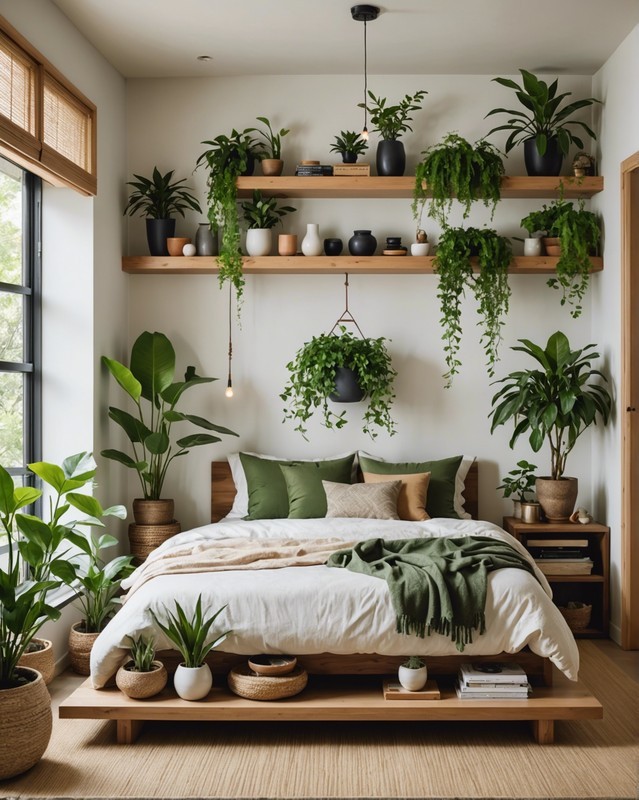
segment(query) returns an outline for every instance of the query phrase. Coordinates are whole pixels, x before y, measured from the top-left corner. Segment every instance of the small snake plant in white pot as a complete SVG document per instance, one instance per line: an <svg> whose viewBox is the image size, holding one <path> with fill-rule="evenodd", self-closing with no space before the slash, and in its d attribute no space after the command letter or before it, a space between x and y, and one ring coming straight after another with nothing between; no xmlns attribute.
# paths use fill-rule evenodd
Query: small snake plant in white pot
<svg viewBox="0 0 639 800"><path fill-rule="evenodd" d="M403 688L409 691L419 691L425 687L427 680L427 667L419 657L412 656L405 662L398 667L398 679Z"/></svg>

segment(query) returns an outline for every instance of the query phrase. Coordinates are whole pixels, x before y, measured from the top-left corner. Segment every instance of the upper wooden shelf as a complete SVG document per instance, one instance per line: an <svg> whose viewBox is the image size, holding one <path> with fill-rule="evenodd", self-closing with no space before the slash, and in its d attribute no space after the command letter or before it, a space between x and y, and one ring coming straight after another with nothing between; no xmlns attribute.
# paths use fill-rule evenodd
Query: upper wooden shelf
<svg viewBox="0 0 639 800"><path fill-rule="evenodd" d="M244 257L244 274L337 274L341 273L362 274L433 274L434 256L420 257L405 256L401 257L380 256L360 257L347 255L336 257L320 256L314 257L298 256L290 257L272 256L256 258ZM135 256L122 258L122 270L131 274L181 274L202 275L218 273L216 257L165 257ZM554 274L558 258L545 256L537 257L516 256L512 259L509 271L513 274ZM601 271L603 267L602 257L592 257L593 271ZM472 260L477 269L476 259Z"/></svg>
<svg viewBox="0 0 639 800"><path fill-rule="evenodd" d="M237 179L238 196L242 198L249 197L256 189L269 196L298 198L412 198L415 180L413 176L393 177L351 177L315 176L311 177L281 176L277 177L245 176ZM548 177L509 176L502 178L501 198L551 198L557 195L561 182L565 198L588 198L603 190L603 176L598 176L579 179L570 176Z"/></svg>

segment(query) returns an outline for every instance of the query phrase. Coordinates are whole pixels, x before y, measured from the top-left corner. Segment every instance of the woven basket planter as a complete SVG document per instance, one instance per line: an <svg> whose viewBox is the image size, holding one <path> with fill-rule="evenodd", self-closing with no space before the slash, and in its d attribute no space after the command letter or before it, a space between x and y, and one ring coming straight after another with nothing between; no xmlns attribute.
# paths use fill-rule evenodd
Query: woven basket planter
<svg viewBox="0 0 639 800"><path fill-rule="evenodd" d="M172 499L152 500L147 500L139 498L133 501L133 513L135 521L138 525L164 525L174 522L174 502Z"/></svg>
<svg viewBox="0 0 639 800"><path fill-rule="evenodd" d="M569 627L573 631L577 631L587 628L590 622L592 613L592 605L587 604L577 608L571 608L559 606L559 609L562 615L565 619Z"/></svg>
<svg viewBox="0 0 639 800"><path fill-rule="evenodd" d="M80 675L90 675L90 656L93 645L99 634L97 633L86 633L81 630L85 623L81 622L73 625L70 631L68 644L70 663L73 670Z"/></svg>
<svg viewBox="0 0 639 800"><path fill-rule="evenodd" d="M179 522L174 521L169 524L155 525L150 525L130 524L128 533L130 546L130 551L133 556L136 563L140 563L144 561L152 551L169 538L181 531L181 526Z"/></svg>
<svg viewBox="0 0 639 800"><path fill-rule="evenodd" d="M296 667L292 672L281 676L273 676L255 675L248 666L240 666L231 670L228 676L228 687L237 695L253 700L275 700L293 696L298 694L306 687L308 680L307 672L300 667Z"/></svg>
<svg viewBox="0 0 639 800"><path fill-rule="evenodd" d="M131 661L121 667L116 674L116 684L121 691L129 697L133 699L144 699L152 697L162 691L166 685L168 678L167 672L163 664L159 661L153 661L154 669L148 672L137 672L125 667L134 665Z"/></svg>
<svg viewBox="0 0 639 800"><path fill-rule="evenodd" d="M41 674L22 667L18 671L37 677L33 681L14 689L0 689L0 780L10 778L26 771L38 762L47 748L52 733L52 722L51 699Z"/></svg>
<svg viewBox="0 0 639 800"><path fill-rule="evenodd" d="M19 666L27 667L38 671L42 674L45 684L48 685L54 677L55 671L55 662L52 642L45 639L34 638L31 643L34 645L43 645L42 649L24 653L20 659Z"/></svg>

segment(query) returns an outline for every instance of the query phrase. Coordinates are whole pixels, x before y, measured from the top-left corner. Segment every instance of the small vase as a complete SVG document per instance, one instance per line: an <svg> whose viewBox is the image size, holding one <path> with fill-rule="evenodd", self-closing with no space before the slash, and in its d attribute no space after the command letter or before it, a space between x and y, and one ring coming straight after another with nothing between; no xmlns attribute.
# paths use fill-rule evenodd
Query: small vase
<svg viewBox="0 0 639 800"><path fill-rule="evenodd" d="M307 226L307 232L301 243L301 247L302 253L306 256L318 256L322 254L323 248L322 242L319 235L319 224L309 223Z"/></svg>
<svg viewBox="0 0 639 800"><path fill-rule="evenodd" d="M370 230L355 230L353 235L349 240L348 245L350 254L354 256L373 256L377 246L377 239L372 235Z"/></svg>
<svg viewBox="0 0 639 800"><path fill-rule="evenodd" d="M183 699L192 701L202 699L208 694L212 686L212 675L209 667L206 663L196 668L188 668L182 662L177 668L174 677L174 687L177 694Z"/></svg>
<svg viewBox="0 0 639 800"><path fill-rule="evenodd" d="M195 239L196 252L197 256L214 256L218 254L217 240L217 236L214 236L209 223L200 223L196 232Z"/></svg>
<svg viewBox="0 0 639 800"><path fill-rule="evenodd" d="M430 242L415 242L411 244L411 256L426 256L429 254L430 246Z"/></svg>
<svg viewBox="0 0 639 800"><path fill-rule="evenodd" d="M297 252L297 235L293 234L279 234L278 239L278 252L280 256L295 256Z"/></svg>
<svg viewBox="0 0 639 800"><path fill-rule="evenodd" d="M270 256L272 245L272 230L268 228L266 229L251 229L247 230L246 239L246 250L248 255L254 257Z"/></svg>
<svg viewBox="0 0 639 800"><path fill-rule="evenodd" d="M179 256L183 256L183 247L191 242L190 238L186 237L170 237L166 239L166 244L169 256L175 257Z"/></svg>
<svg viewBox="0 0 639 800"><path fill-rule="evenodd" d="M343 245L342 240L338 238L328 238L324 240L324 251L327 256L338 256L342 253Z"/></svg>
<svg viewBox="0 0 639 800"><path fill-rule="evenodd" d="M533 237L524 239L524 255L536 257L541 255L541 251L542 247L541 239L537 237Z"/></svg>
<svg viewBox="0 0 639 800"><path fill-rule="evenodd" d="M523 523L531 524L534 523L539 523L541 519L541 508L539 502L529 501L521 501L521 519Z"/></svg>
<svg viewBox="0 0 639 800"><path fill-rule="evenodd" d="M408 691L419 691L425 687L427 680L427 668L426 666L416 669L411 669L402 665L398 669L398 678L401 685Z"/></svg>
<svg viewBox="0 0 639 800"><path fill-rule="evenodd" d="M282 174L284 161L280 159L262 159L261 164L262 172L264 176L279 176Z"/></svg>

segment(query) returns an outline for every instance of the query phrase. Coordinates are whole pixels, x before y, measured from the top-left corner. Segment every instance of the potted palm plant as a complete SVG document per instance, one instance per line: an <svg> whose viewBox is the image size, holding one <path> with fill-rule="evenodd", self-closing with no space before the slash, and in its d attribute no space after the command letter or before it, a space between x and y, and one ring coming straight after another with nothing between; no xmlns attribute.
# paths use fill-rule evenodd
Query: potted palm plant
<svg viewBox="0 0 639 800"><path fill-rule="evenodd" d="M187 367L183 380L175 380L175 351L169 339L162 333L145 331L137 339L132 348L129 367L103 355L102 362L135 405L135 414L115 407L109 407L109 418L121 427L131 443L131 454L109 448L101 452L102 456L116 461L137 473L143 497L133 501L133 511L136 525L130 527L131 552L143 560L151 549L181 529L174 519L174 500L161 498L167 471L176 458L186 455L192 448L222 441L215 433L232 436L237 434L202 417L177 410L183 395L194 387L217 379L197 375L194 366ZM175 424L188 423L207 432L192 433L173 441Z"/></svg>
<svg viewBox="0 0 639 800"><path fill-rule="evenodd" d="M335 152L340 154L342 158L342 162L350 164L357 162L358 156L363 154L368 148L368 142L361 138L361 132L351 131L341 131L339 136L335 136L330 148L330 152Z"/></svg>
<svg viewBox="0 0 639 800"><path fill-rule="evenodd" d="M376 162L378 176L400 176L404 174L406 161L404 146L400 139L401 135L413 129L408 123L413 120L411 114L421 109L421 104L427 92L419 89L413 96L408 94L396 105L387 105L387 98L377 97L369 90L368 95L371 103L359 103L358 107L365 108L369 115L373 126L373 130L378 131L382 139L377 145Z"/></svg>
<svg viewBox="0 0 639 800"><path fill-rule="evenodd" d="M524 154L527 173L532 176L560 175L563 159L572 143L583 149L585 143L569 126L579 126L591 138L596 139L596 134L585 122L571 118L576 111L600 102L595 98L586 98L561 106L562 102L573 93L569 92L558 94L558 78L549 85L527 70L521 69L522 86L510 79L498 77L492 80L514 91L524 110L513 110L502 108L492 109L485 117L497 114L506 114L510 117L505 124L492 128L488 135L501 130L510 131L505 147L506 155L520 142L524 142Z"/></svg>
<svg viewBox="0 0 639 800"><path fill-rule="evenodd" d="M191 209L201 214L200 204L185 184L186 179L173 181L174 169L162 175L157 167L153 168L152 178L148 178L135 174L135 180L126 183L134 189L130 195L124 213L132 216L139 213L146 218L146 226L149 251L152 256L168 256L166 240L175 236L175 219L171 215L177 213L185 217L184 210Z"/></svg>
<svg viewBox="0 0 639 800"><path fill-rule="evenodd" d="M347 422L344 409L337 414L329 405L329 400L336 402L357 402L366 398L367 404L363 419L363 431L375 439L377 434L375 428L383 428L392 436L395 432L395 424L389 412L395 396L393 385L396 374L383 337L375 339L357 337L341 326L339 335L332 333L315 336L299 349L293 361L288 364L289 380L280 398L287 404L284 417L297 423L295 429L306 438L306 423L316 409L320 409L323 425L328 428L341 429Z"/></svg>
<svg viewBox="0 0 639 800"><path fill-rule="evenodd" d="M492 399L491 433L499 426L512 421L515 427L510 442L511 449L521 434L529 432L529 443L534 452L538 452L547 441L552 455L550 476L536 478L537 498L547 518L553 522L567 521L574 509L578 487L577 478L565 476L566 460L581 434L600 417L604 426L609 421L612 401L609 392L599 380L607 381L602 373L590 365L599 356L593 343L572 352L567 336L558 330L548 339L545 349L526 339L517 340L522 344L511 349L524 353L540 365L533 369L518 370L496 381L501 387Z"/></svg>
<svg viewBox="0 0 639 800"><path fill-rule="evenodd" d="M150 611L154 621L181 654L184 660L178 666L174 676L174 686L178 695L185 700L199 700L207 695L212 685L212 676L210 668L204 660L210 651L222 642L232 631L228 630L207 642L214 622L226 606L222 607L212 615L205 619L202 609L202 599L200 594L197 600L193 615L189 618L179 603L175 601L175 613L165 608L166 623L159 620L155 613Z"/></svg>
<svg viewBox="0 0 639 800"><path fill-rule="evenodd" d="M278 206L276 197L265 198L260 190L254 190L252 200L241 204L241 208L248 226L246 241L246 250L249 256L257 257L270 255L272 247L272 228L279 223L286 214L296 211L295 207L287 206Z"/></svg>
<svg viewBox="0 0 639 800"><path fill-rule="evenodd" d="M260 156L262 172L264 176L278 176L282 174L284 162L281 157L281 139L288 134L291 130L283 128L276 132L273 131L270 121L265 117L256 117L257 120L261 122L266 126L267 130L265 131L258 128L246 129L250 132L255 132L262 137L261 147L263 151Z"/></svg>
<svg viewBox="0 0 639 800"><path fill-rule="evenodd" d="M141 635L137 637L127 637L130 643L130 651L131 659L121 666L116 674L116 684L123 693L134 699L146 699L155 695L162 691L166 685L168 678L167 672L162 662L155 659L155 648L153 640Z"/></svg>

